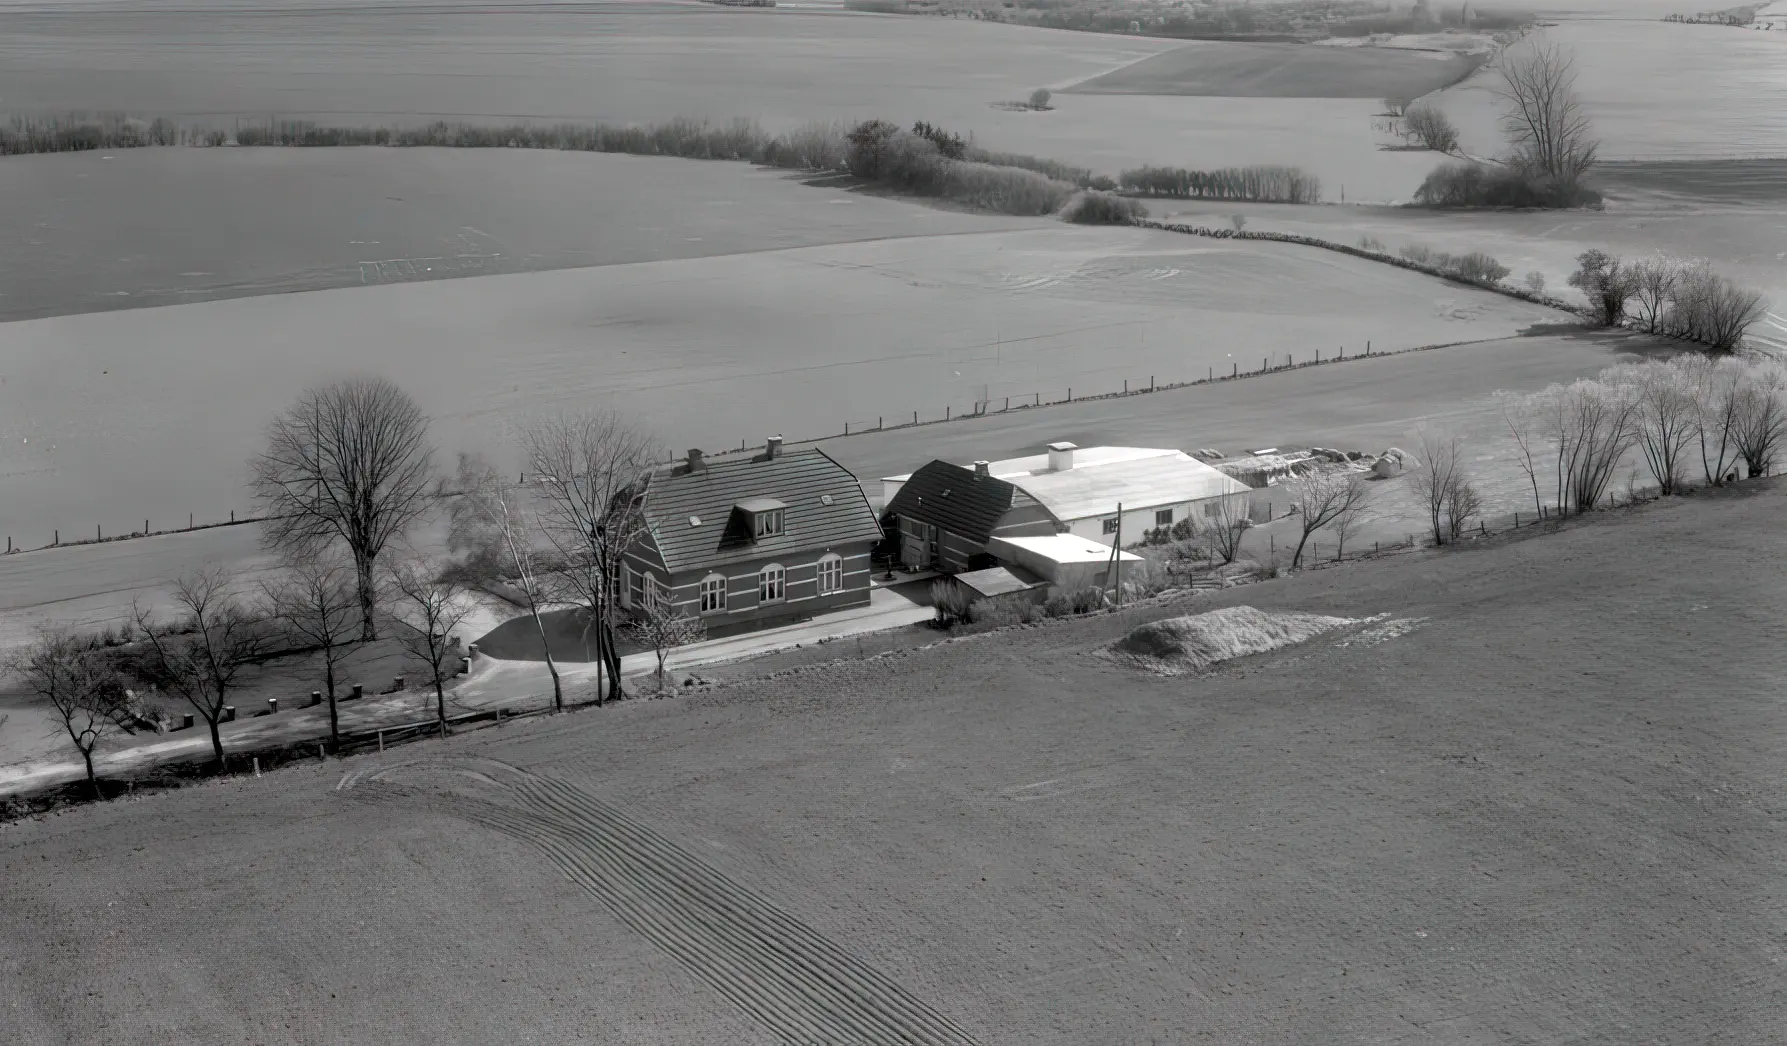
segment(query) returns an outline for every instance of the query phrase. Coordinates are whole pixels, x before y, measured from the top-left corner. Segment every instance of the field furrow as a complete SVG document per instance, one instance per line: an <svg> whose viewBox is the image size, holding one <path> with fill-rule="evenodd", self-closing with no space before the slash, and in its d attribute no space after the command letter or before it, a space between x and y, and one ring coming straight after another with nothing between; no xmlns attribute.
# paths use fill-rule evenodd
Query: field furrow
<svg viewBox="0 0 1787 1046"><path fill-rule="evenodd" d="M426 793L450 814L535 845L569 878L599 900L622 921L787 1043L906 1043L933 1046L973 1043L970 1034L876 969L682 847L631 817L571 785L514 770L494 777L441 765L398 768L465 773L496 789L495 799L452 793L427 793L392 781L382 772L372 779L373 787L354 789L362 798L407 800Z"/></svg>

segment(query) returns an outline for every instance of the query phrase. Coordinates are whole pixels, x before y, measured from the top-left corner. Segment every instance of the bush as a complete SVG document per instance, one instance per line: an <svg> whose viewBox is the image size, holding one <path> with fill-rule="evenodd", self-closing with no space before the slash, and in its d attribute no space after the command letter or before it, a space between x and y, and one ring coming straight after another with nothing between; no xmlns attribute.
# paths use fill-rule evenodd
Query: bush
<svg viewBox="0 0 1787 1046"><path fill-rule="evenodd" d="M1098 587L1086 587L1068 594L1068 601L1074 614L1085 614L1102 608L1107 604L1108 599L1104 590Z"/></svg>
<svg viewBox="0 0 1787 1046"><path fill-rule="evenodd" d="M1425 148L1442 153L1450 153L1458 147L1458 132L1445 113L1426 105L1407 110L1404 116L1404 125L1408 134L1420 142Z"/></svg>
<svg viewBox="0 0 1787 1046"><path fill-rule="evenodd" d="M1118 183L1126 190L1151 195L1185 198L1200 198L1289 203L1319 203L1321 197L1319 180L1298 168L1279 166L1253 166L1207 171L1162 167L1144 167L1121 172Z"/></svg>
<svg viewBox="0 0 1787 1046"><path fill-rule="evenodd" d="M1035 172L1052 180L1067 182L1080 188L1103 188L1093 183L1100 180L1111 188L1118 187L1107 178L1095 179L1090 170L1066 164L1059 161L1022 154L990 151L970 144L967 148L965 157L967 161L994 166L1018 168Z"/></svg>
<svg viewBox="0 0 1787 1046"><path fill-rule="evenodd" d="M1386 248L1384 244L1374 236L1367 234L1360 238L1358 245L1363 250L1380 253L1384 252Z"/></svg>
<svg viewBox="0 0 1787 1046"><path fill-rule="evenodd" d="M1491 169L1474 163L1449 163L1433 169L1415 193L1416 205L1438 208L1498 207L1552 209L1599 207L1602 201L1600 194L1578 184L1557 182L1500 168Z"/></svg>
<svg viewBox="0 0 1787 1046"><path fill-rule="evenodd" d="M1146 207L1139 201L1102 192L1080 191L1072 196L1062 210L1061 217L1067 221L1080 224L1101 224L1124 225L1149 216Z"/></svg>
<svg viewBox="0 0 1787 1046"><path fill-rule="evenodd" d="M1543 295L1546 284L1546 278L1542 272L1536 270L1528 272L1524 278L1524 285L1533 295Z"/></svg>
<svg viewBox="0 0 1787 1046"><path fill-rule="evenodd" d="M1073 185L1027 170L969 162L948 163L944 196L960 203L1006 214L1030 216L1047 215L1057 213L1075 190Z"/></svg>
<svg viewBox="0 0 1787 1046"><path fill-rule="evenodd" d="M834 122L813 122L774 139L766 147L760 161L773 166L794 169L818 171L843 171L847 169L848 147L847 130L843 124Z"/></svg>
<svg viewBox="0 0 1787 1046"><path fill-rule="evenodd" d="M1490 285L1500 283L1511 271L1491 256L1481 252L1473 252L1459 256L1440 255L1440 267L1461 279L1475 283Z"/></svg>
<svg viewBox="0 0 1787 1046"><path fill-rule="evenodd" d="M1405 259L1419 265L1428 265L1432 264L1434 253L1429 247L1419 244L1409 244L1401 248L1398 253Z"/></svg>
<svg viewBox="0 0 1787 1046"><path fill-rule="evenodd" d="M846 157L847 170L855 177L870 181L879 180L883 175L882 163L888 144L902 134L899 128L883 119L866 120L852 128L847 135L848 147Z"/></svg>
<svg viewBox="0 0 1787 1046"><path fill-rule="evenodd" d="M973 605L975 601L972 593L962 585L948 578L940 578L930 582L929 591L935 613L934 623L940 627L947 627L972 620Z"/></svg>
<svg viewBox="0 0 1787 1046"><path fill-rule="evenodd" d="M1074 612L1072 601L1064 594L1059 594L1048 598L1041 607L1046 617L1059 618L1069 616Z"/></svg>
<svg viewBox="0 0 1787 1046"><path fill-rule="evenodd" d="M921 121L914 124L912 133L931 142L942 156L948 159L957 160L965 159L967 144L961 137L929 123Z"/></svg>
<svg viewBox="0 0 1787 1046"><path fill-rule="evenodd" d="M1049 109L1052 96L1049 90L1040 88L1032 92L1029 98L1029 105L1034 109Z"/></svg>

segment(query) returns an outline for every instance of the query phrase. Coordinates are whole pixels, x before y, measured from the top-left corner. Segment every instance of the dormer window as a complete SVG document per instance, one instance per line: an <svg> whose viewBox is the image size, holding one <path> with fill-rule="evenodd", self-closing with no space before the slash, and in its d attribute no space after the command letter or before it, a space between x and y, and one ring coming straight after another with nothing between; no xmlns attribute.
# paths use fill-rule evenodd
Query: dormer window
<svg viewBox="0 0 1787 1046"><path fill-rule="evenodd" d="M772 498L754 498L737 503L734 509L745 517L744 532L750 535L755 542L785 534L785 502Z"/></svg>

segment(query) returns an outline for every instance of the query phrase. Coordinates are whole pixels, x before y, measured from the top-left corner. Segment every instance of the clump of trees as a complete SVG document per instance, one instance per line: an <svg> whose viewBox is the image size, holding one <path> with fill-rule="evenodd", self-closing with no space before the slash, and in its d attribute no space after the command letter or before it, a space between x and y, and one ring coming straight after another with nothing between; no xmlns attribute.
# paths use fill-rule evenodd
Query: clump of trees
<svg viewBox="0 0 1787 1046"><path fill-rule="evenodd" d="M1103 192L1083 190L1071 197L1061 210L1061 217L1068 222L1083 224L1103 224L1124 225L1148 217L1147 208L1140 201Z"/></svg>
<svg viewBox="0 0 1787 1046"><path fill-rule="evenodd" d="M1319 179L1296 167L1266 165L1203 171L1166 167L1145 167L1124 171L1119 175L1118 184L1126 191L1156 196L1287 203L1320 203L1321 188Z"/></svg>
<svg viewBox="0 0 1787 1046"><path fill-rule="evenodd" d="M1705 485L1718 486L1735 480L1740 462L1749 477L1770 475L1787 434L1787 368L1776 361L1686 354L1670 360L1620 364L1603 371L1598 377L1554 386L1530 395L1505 397L1503 412L1516 446L1518 462L1530 481L1536 513L1547 512L1541 484L1548 486L1559 515L1588 512L1602 505L1623 463L1635 452L1661 495L1670 496L1688 490L1696 472Z"/></svg>
<svg viewBox="0 0 1787 1046"><path fill-rule="evenodd" d="M1434 542L1440 545L1458 542L1468 525L1481 513L1482 499L1472 482L1457 436L1444 436L1424 428L1418 434L1420 458L1412 464L1411 484L1427 513Z"/></svg>
<svg viewBox="0 0 1787 1046"><path fill-rule="evenodd" d="M846 167L857 178L915 195L939 197L1002 213L1025 215L1056 214L1077 189L1075 185L1023 167L995 165L970 159L955 159L945 154L945 148L954 151L955 139L936 128L924 125L924 133L907 132L886 121L872 120L858 124L847 134ZM971 155L964 143L962 156ZM947 143L940 148L938 138Z"/></svg>
<svg viewBox="0 0 1787 1046"><path fill-rule="evenodd" d="M1450 164L1432 171L1415 196L1417 204L1439 207L1525 207L1562 208L1599 205L1600 196L1580 183L1597 160L1599 145L1576 89L1575 55L1566 48L1534 38L1502 53L1499 63L1500 83L1493 89L1504 105L1502 128L1510 149L1499 168L1489 169L1477 164Z"/></svg>
<svg viewBox="0 0 1787 1046"><path fill-rule="evenodd" d="M1745 333L1766 314L1766 301L1760 293L1743 287L1715 272L1704 262L1681 263L1658 257L1630 261L1597 249L1578 255L1578 266L1567 282L1582 292L1588 302L1587 322L1598 327L1629 326L1637 330L1693 342L1718 351L1734 351L1742 347Z"/></svg>
<svg viewBox="0 0 1787 1046"><path fill-rule="evenodd" d="M1435 251L1422 244L1409 244L1399 250L1400 256L1418 265L1435 270L1460 280L1485 286L1494 286L1506 278L1511 271L1493 257L1482 252L1474 252L1458 255Z"/></svg>
<svg viewBox="0 0 1787 1046"><path fill-rule="evenodd" d="M1403 125L1406 135L1418 142L1427 149L1443 153L1450 153L1458 148L1459 135L1455 126L1443 112L1429 104L1408 109L1403 116Z"/></svg>

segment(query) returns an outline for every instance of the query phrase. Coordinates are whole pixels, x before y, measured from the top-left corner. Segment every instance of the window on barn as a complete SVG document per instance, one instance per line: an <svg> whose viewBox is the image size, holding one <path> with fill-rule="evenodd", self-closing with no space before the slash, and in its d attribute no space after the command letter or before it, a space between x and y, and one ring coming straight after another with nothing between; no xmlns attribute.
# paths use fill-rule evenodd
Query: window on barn
<svg viewBox="0 0 1787 1046"><path fill-rule="evenodd" d="M827 554L818 561L818 594L826 595L843 591L843 559L835 554Z"/></svg>
<svg viewBox="0 0 1787 1046"><path fill-rule="evenodd" d="M779 602L785 598L785 568L778 564L770 564L761 569L758 575L758 600L760 604Z"/></svg>
<svg viewBox="0 0 1787 1046"><path fill-rule="evenodd" d="M1174 510L1171 508L1156 510L1155 515L1155 521L1157 526L1171 526L1174 521Z"/></svg>
<svg viewBox="0 0 1787 1046"><path fill-rule="evenodd" d="M724 575L715 573L704 578L701 585L701 600L700 609L703 614L722 612L727 609L727 590L728 580Z"/></svg>
<svg viewBox="0 0 1787 1046"><path fill-rule="evenodd" d="M1120 517L1111 517L1102 520L1102 532L1106 535L1118 534L1120 527Z"/></svg>

